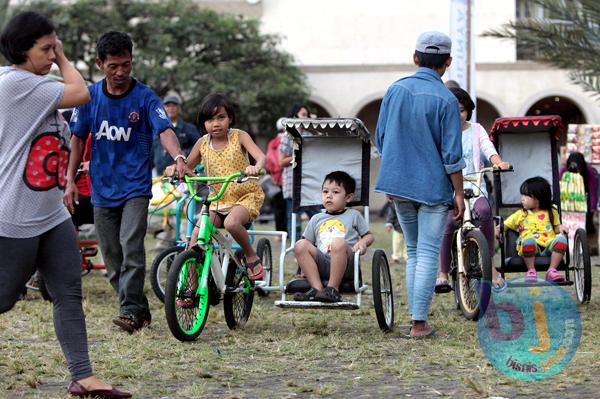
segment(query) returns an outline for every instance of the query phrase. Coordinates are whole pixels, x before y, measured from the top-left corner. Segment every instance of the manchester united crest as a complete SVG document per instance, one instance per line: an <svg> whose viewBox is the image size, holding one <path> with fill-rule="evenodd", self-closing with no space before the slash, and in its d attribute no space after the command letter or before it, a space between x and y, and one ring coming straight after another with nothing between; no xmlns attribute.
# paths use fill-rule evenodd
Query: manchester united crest
<svg viewBox="0 0 600 399"><path fill-rule="evenodd" d="M137 112L133 111L129 114L128 119L131 123L135 123L139 121L140 117L140 116Z"/></svg>

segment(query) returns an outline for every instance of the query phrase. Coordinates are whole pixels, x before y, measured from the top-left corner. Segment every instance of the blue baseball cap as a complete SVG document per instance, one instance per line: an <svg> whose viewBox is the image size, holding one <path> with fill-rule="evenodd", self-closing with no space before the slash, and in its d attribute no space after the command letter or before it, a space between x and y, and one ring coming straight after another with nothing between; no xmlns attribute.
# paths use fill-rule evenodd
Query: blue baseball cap
<svg viewBox="0 0 600 399"><path fill-rule="evenodd" d="M451 54L451 41L450 37L445 34L441 32L433 31L423 32L417 39L415 50L422 53L431 54Z"/></svg>

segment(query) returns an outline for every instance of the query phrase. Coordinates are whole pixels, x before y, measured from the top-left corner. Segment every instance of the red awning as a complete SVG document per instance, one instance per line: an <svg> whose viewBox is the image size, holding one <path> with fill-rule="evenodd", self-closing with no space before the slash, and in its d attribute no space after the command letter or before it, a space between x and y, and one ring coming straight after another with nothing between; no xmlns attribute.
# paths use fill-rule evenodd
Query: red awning
<svg viewBox="0 0 600 399"><path fill-rule="evenodd" d="M564 127L560 116L554 115L548 116L537 116L497 118L490 132L492 139L498 134L507 133L524 133L547 132L553 132L555 140L559 140L562 131Z"/></svg>

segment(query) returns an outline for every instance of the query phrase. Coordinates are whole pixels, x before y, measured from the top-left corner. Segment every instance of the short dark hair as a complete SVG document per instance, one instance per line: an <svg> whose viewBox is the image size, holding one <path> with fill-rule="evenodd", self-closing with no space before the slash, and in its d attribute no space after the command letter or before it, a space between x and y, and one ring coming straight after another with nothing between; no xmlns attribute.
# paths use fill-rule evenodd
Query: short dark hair
<svg viewBox="0 0 600 399"><path fill-rule="evenodd" d="M55 31L55 25L48 17L32 11L18 13L10 19L3 30L0 37L0 51L9 63L17 65L22 64L27 61L26 52L33 47L35 43L38 39Z"/></svg>
<svg viewBox="0 0 600 399"><path fill-rule="evenodd" d="M306 109L310 117L310 108L305 104L293 104L288 111L287 115L287 118L297 118L297 114L299 113L302 108Z"/></svg>
<svg viewBox="0 0 600 399"><path fill-rule="evenodd" d="M418 60L418 65L421 67L426 67L432 69L438 69L442 68L451 55L449 54L437 54L423 53L415 50L415 54Z"/></svg>
<svg viewBox="0 0 600 399"><path fill-rule="evenodd" d="M333 182L343 187L347 194L355 193L356 185L356 180L347 173L343 171L333 171L324 177L323 184L327 181Z"/></svg>
<svg viewBox="0 0 600 399"><path fill-rule="evenodd" d="M133 43L131 37L126 32L111 31L104 34L98 39L96 48L97 56L101 61L105 61L109 55L114 56L118 56L127 53L131 56L133 55Z"/></svg>
<svg viewBox="0 0 600 399"><path fill-rule="evenodd" d="M550 183L544 178L539 176L535 176L524 181L520 187L520 193L538 200L540 209L544 210L548 212L551 224L554 225L552 195L552 191Z"/></svg>
<svg viewBox="0 0 600 399"><path fill-rule="evenodd" d="M467 122L471 119L473 111L475 108L475 104L471 98L468 92L463 89L459 87L453 87L449 89L455 96L460 104L462 104L464 108L467 112Z"/></svg>
<svg viewBox="0 0 600 399"><path fill-rule="evenodd" d="M235 125L235 107L224 94L218 93L213 93L206 96L202 99L196 121L199 128L203 133L207 133L204 125L206 121L212 118L220 107L224 108L230 120L230 126Z"/></svg>

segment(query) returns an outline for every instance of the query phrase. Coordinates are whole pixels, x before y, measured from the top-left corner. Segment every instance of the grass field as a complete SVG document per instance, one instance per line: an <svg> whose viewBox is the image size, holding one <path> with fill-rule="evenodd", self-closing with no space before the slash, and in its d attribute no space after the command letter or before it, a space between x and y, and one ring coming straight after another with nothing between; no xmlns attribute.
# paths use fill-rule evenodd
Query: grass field
<svg viewBox="0 0 600 399"><path fill-rule="evenodd" d="M84 309L87 317L90 351L96 373L113 384L134 392L136 398L370 398L412 397L417 398L451 397L456 398L587 398L598 397L600 385L596 375L600 367L598 344L600 337L599 267L593 267L594 283L591 304L579 306L583 329L580 346L570 365L555 377L539 382L522 382L507 378L493 368L482 353L477 337L477 323L466 321L455 307L452 294L434 296L430 321L444 333L443 337L424 340L404 339L410 322L405 301L404 264L393 264L392 269L396 310L395 332L385 334L379 330L370 297L365 297L363 308L353 311L302 311L282 310L273 306L276 294L263 298L256 297L249 322L242 330L229 331L226 325L221 305L211 309L208 322L200 338L192 343L181 343L172 337L167 327L162 306L146 284L154 320L150 327L130 336L110 323L118 311L116 296L103 276L98 271L84 277ZM68 373L53 331L51 305L41 299L37 293L30 293L10 313L0 315L0 398L65 398ZM390 236L384 231L382 221L374 219L371 224L377 238L372 248L390 248ZM370 282L370 252L363 258L363 277ZM148 267L155 255L150 249L155 245L148 237ZM288 256L290 274L294 267Z"/></svg>

